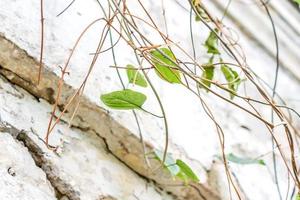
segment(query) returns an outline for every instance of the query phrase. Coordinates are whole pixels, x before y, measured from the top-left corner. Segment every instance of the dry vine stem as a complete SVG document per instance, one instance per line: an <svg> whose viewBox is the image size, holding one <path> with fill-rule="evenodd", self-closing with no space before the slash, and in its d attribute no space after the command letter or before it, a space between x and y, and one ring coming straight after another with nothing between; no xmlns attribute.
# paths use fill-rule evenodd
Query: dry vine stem
<svg viewBox="0 0 300 200"><path fill-rule="evenodd" d="M40 41L41 39L40 46L40 55L39 66L38 81L38 85L40 82L41 76L43 64L43 60L44 44L44 1L42 0L40 0L40 11L41 27L41 37Z"/></svg>
<svg viewBox="0 0 300 200"><path fill-rule="evenodd" d="M198 98L203 109L207 115L213 122L218 135L221 149L222 158L228 182L230 196L232 186L239 199L243 199L242 190L236 179L232 177L232 173L229 168L225 150L225 135L222 128L205 98L199 88L199 86L225 102L249 114L265 125L275 144L285 165L289 173L288 178L292 178L297 188L300 189L300 183L298 175L298 167L295 154L295 143L299 138L299 134L293 124L290 111L300 116L294 109L288 107L282 99L283 105L278 104L275 100L276 92L274 88L271 96L260 82L260 78L251 70L246 61L246 56L238 43L238 39L233 39L235 32L222 23L225 13L222 20L217 20L206 7L199 1L185 1L190 5L191 9L194 13L207 28L208 30L216 35L225 53L232 57L234 61L211 63L215 67L226 64L236 68L240 70L240 74L244 76L256 90L263 100L254 99L245 95L235 93L226 87L226 84L204 78L197 71L205 72L205 66L196 60L193 40L192 38L193 54L195 55L190 55L187 50L171 39L168 33L162 32L141 1L137 0L138 4L146 17L140 17L132 13L125 0L107 0L108 11L101 5L105 2L98 2L106 18L96 19L86 27L78 38L62 70L62 74L58 86L56 99L48 126L46 137L46 143L49 148L49 136L74 99L82 94L89 76L97 60L101 54L109 50L114 54L114 50L121 41L125 41L132 50L138 64L138 70L142 71L154 94L157 100L165 126L165 141L162 164L166 159L169 141L169 136L167 119L165 111L155 86L148 75L147 71L155 68L152 61L161 62L151 54L151 50L156 50L173 64L165 67L178 71L184 79L180 81L183 86ZM82 83L53 123L54 118L60 101L62 86L67 69L74 52L83 36L91 26L100 21L105 22L100 37L97 48L95 52L87 73ZM278 140L274 134L274 129L280 125L283 127L286 135L286 139L289 145L290 155L289 159L287 159ZM280 122L276 125L272 120L270 121L259 113L257 105L269 107ZM152 41L143 34L140 24L159 35L163 42L160 45ZM43 54L44 37L43 10L43 0L41 0L41 24L42 28L41 41L40 72L41 71ZM175 61L162 51L160 47L167 47L173 52L180 52L182 57L176 57ZM238 103L224 96L224 91L233 95L245 104ZM125 67L118 67L115 56L113 58L115 67L124 89L125 87L119 74L119 70ZM109 48L102 50L109 34L111 45ZM142 135L137 118L136 113L133 112L140 132L141 142L143 143ZM112 39L112 31L119 36L114 44ZM207 86L202 82L206 81L215 86L215 89ZM165 8L162 0L164 23L166 24ZM203 19L202 12L206 15L207 19ZM75 109L71 119L73 118L77 109ZM265 2L261 1L262 5L266 6ZM80 101L78 101L76 108L78 108ZM289 115L286 115L285 110L287 110ZM66 11L65 9L59 15ZM143 61L147 61L146 65Z"/></svg>

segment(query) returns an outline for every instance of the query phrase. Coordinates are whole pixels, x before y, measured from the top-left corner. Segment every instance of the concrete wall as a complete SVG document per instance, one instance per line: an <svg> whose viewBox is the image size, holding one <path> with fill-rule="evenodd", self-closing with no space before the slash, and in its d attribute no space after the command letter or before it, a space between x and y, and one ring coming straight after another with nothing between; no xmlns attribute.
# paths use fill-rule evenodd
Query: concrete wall
<svg viewBox="0 0 300 200"><path fill-rule="evenodd" d="M200 183L190 186L185 186L171 178L164 170L158 170L154 173L146 165L134 115L129 111L112 111L100 102L99 96L104 93L122 89L115 69L108 67L114 63L110 52L101 55L88 81L82 97L76 99L82 101L69 129L68 122L77 105L71 105L67 113L51 134L50 144L59 147L57 152L50 151L43 142L52 107L57 91L57 86L61 70L58 66L63 66L78 36L90 22L102 16L97 1L91 0L82 1L78 0L60 17L55 16L68 5L68 1L45 1L45 41L43 77L40 84L36 85L40 50L40 1L26 0L0 0L0 6L0 123L0 174L0 199L67 199L96 200L101 199L140 200L196 199L229 199L227 183L222 162L217 158L221 152L217 133L213 124L206 115L198 99L183 87L162 82L151 71L149 74L161 97L166 110L170 134L170 151L175 158L180 158L188 163L200 178ZM204 96L217 119L224 129L226 138L226 152L254 158L262 155L268 166L231 164L230 167L238 184L242 189L243 198L252 200L279 199L273 178L270 136L263 124L247 114L204 92ZM246 55L249 66L268 82L273 83L275 71L274 47L272 31L267 17L262 9L253 4L235 2L229 11L229 15L225 22L234 28L240 35L240 42ZM299 21L300 15L297 10L286 2L272 2L271 9L277 24L281 50L281 66L278 84L278 92L296 111L300 105L296 95L300 91L299 80L299 57L297 53L300 48L299 33ZM63 94L60 104L61 109L65 106L84 78L96 47L103 24L99 23L92 28L82 40L71 61L63 87ZM178 42L190 52L189 15L187 3L172 0L164 1L169 37ZM165 137L163 120L138 110L137 115L146 144L146 150L150 151L154 148L163 149ZM136 64L133 53L126 43L122 42L115 48L118 65L123 66L129 63ZM145 1L145 6L158 22L159 26L165 31L161 1ZM278 161L279 185L284 195L288 187L286 171L283 163ZM161 113L154 95L148 89L143 91L149 96L145 108L154 113ZM195 23L194 35L196 43L200 44L207 35L205 27ZM210 1L207 7L220 17L225 6L224 1ZM206 59L203 47L197 45L197 59L201 62ZM142 12L135 3L127 1L128 5L139 17ZM158 44L162 42L145 27L145 34ZM259 111L269 117L271 110L266 107L261 107ZM255 97L259 95L249 86L249 93ZM158 161L151 160L151 166L159 166ZM276 150L276 157L280 160L279 154ZM139 89L129 84L129 88ZM282 136L282 146L286 145ZM124 72L121 77L126 80ZM300 122L295 117L295 123Z"/></svg>

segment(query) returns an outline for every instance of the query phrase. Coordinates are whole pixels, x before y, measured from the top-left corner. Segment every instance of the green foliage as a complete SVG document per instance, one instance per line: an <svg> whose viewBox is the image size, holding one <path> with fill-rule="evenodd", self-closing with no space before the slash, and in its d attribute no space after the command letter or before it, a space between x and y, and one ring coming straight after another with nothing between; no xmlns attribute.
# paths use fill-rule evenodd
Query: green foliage
<svg viewBox="0 0 300 200"><path fill-rule="evenodd" d="M167 154L165 161L163 164L163 165L170 173L173 177L177 176L178 173L180 173L180 168L177 166L175 161L170 154ZM156 159L160 161L164 160L163 159L163 152L156 150L154 151L155 157Z"/></svg>
<svg viewBox="0 0 300 200"><path fill-rule="evenodd" d="M157 73L160 78L170 83L181 83L181 80L179 71L177 69L177 62L175 57L173 53L167 48L159 48L159 50L154 50L150 52L151 56L152 56L151 59L153 65L154 65L156 73Z"/></svg>
<svg viewBox="0 0 300 200"><path fill-rule="evenodd" d="M221 64L221 70L224 76L227 81L228 87L228 89L232 91L232 93L230 95L231 99L233 99L236 93L241 82L241 80L237 72L235 71L227 65L223 64L222 66Z"/></svg>
<svg viewBox="0 0 300 200"><path fill-rule="evenodd" d="M164 167L169 171L172 176L172 177L176 177L182 180L186 183L190 182L188 181L199 182L199 179L193 171L186 163L179 159L176 160L176 163L175 161L170 154L167 154L165 161L163 164ZM156 150L154 152L156 160L162 161L163 159L163 152Z"/></svg>
<svg viewBox="0 0 300 200"><path fill-rule="evenodd" d="M219 31L216 29L213 31L211 31L208 37L205 42L204 46L206 47L207 51L207 53L212 54L212 55L207 64L202 65L203 69L202 78L202 83L208 87L209 89L211 86L211 82L213 79L215 71L215 68L213 64L214 56L216 55L220 55L220 51L218 49L218 38L216 34Z"/></svg>
<svg viewBox="0 0 300 200"><path fill-rule="evenodd" d="M218 38L216 33L218 33L218 30L216 29L213 30L215 31L211 31L208 37L205 42L205 46L207 49L207 53L209 53L215 55L219 55L220 53L218 49Z"/></svg>
<svg viewBox="0 0 300 200"><path fill-rule="evenodd" d="M112 92L107 94L101 95L101 99L104 104L109 107L115 109L123 110L134 109L139 109L143 105L147 98L144 94L128 89L124 89L126 90Z"/></svg>
<svg viewBox="0 0 300 200"><path fill-rule="evenodd" d="M207 53L212 54L212 56L210 59L208 64L203 65L204 71L202 75L203 80L201 81L208 87L212 86L211 85L211 80L213 80L215 68L213 64L213 60L215 55L219 55L221 62L223 62L221 58L219 49L218 48L218 39L217 32L218 34L218 29L214 29L214 31L211 31L208 37L205 42L205 46L207 49ZM236 93L241 82L241 80L238 73L226 64L222 64L221 67L221 71L223 74L227 82L227 86L230 91L230 98L233 99L236 94Z"/></svg>
<svg viewBox="0 0 300 200"><path fill-rule="evenodd" d="M202 78L206 80L202 80L203 83L208 87L212 86L211 85L211 80L213 79L214 75L214 66L213 65L207 66L204 68L204 71L202 75Z"/></svg>
<svg viewBox="0 0 300 200"><path fill-rule="evenodd" d="M179 70L177 58L169 48L159 48L150 51L150 61L156 73L161 79L170 83L182 84L181 78L182 74ZM105 105L111 108L124 110L133 109L141 109L145 111L142 107L147 98L144 94L128 89L123 90L101 95L101 99ZM203 71L201 78L201 83L200 87L210 88L215 74L215 69L214 60L216 57L222 61L221 54L219 50L219 46L218 29L215 29L209 33L204 45L210 58L208 63L202 65ZM179 159L175 161L170 154L167 154L165 160L163 152L155 150L153 153L154 154L154 158L160 161L165 169L170 173L173 178L179 179L187 183L190 181L199 182L199 179L190 167L183 161ZM231 92L230 96L231 100L235 95L241 82L241 80L238 73L226 64L221 64L221 71L227 82L227 87ZM147 81L144 76L134 66L129 64L126 67L127 76L129 83L143 87L147 87L148 85ZM243 158L238 157L231 153L226 156L228 161L239 164L256 164L265 165L265 162L262 160ZM194 0L192 2L197 9L198 16L196 16L196 21L199 21L201 17L204 20L209 20L209 18L201 7L200 4L201 4L200 0Z"/></svg>
<svg viewBox="0 0 300 200"><path fill-rule="evenodd" d="M296 196L296 200L300 200L300 194L297 194Z"/></svg>
<svg viewBox="0 0 300 200"><path fill-rule="evenodd" d="M195 173L192 170L186 163L179 159L177 159L176 161L177 167L178 165L181 170L180 172L180 176L183 176L185 180L191 180L195 182L199 182L199 180Z"/></svg>
<svg viewBox="0 0 300 200"><path fill-rule="evenodd" d="M256 164L265 165L265 164L264 160L260 159L243 158L237 156L232 153L231 153L226 156L226 157L228 161L238 164L243 164L241 165L250 164Z"/></svg>
<svg viewBox="0 0 300 200"><path fill-rule="evenodd" d="M127 65L127 71L126 69L128 79L129 81L129 83L134 83L132 84L138 85L142 87L147 87L147 82L142 74L139 72L138 71L133 65Z"/></svg>
<svg viewBox="0 0 300 200"><path fill-rule="evenodd" d="M201 77L203 78L202 83L206 85L206 86L210 88L211 84L212 79L213 81L215 66L214 68L213 61L213 57L214 59L213 55L209 60L208 64L202 65L204 69L204 70Z"/></svg>
<svg viewBox="0 0 300 200"><path fill-rule="evenodd" d="M196 15L195 18L196 23L197 22L201 21L201 17L204 21L209 22L210 22L210 19L209 18L203 9L199 8L200 9L197 9L199 15Z"/></svg>
<svg viewBox="0 0 300 200"><path fill-rule="evenodd" d="M294 2L298 4L299 6L300 4L300 0L294 0ZM297 200L298 200L298 199L297 198Z"/></svg>

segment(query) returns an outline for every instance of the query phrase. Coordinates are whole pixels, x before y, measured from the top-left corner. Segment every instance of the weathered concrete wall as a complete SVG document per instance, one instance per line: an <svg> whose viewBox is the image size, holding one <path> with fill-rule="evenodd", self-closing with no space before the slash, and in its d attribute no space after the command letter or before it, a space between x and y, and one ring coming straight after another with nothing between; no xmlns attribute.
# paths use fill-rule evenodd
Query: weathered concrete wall
<svg viewBox="0 0 300 200"><path fill-rule="evenodd" d="M139 176L112 155L108 146L102 137L85 130L81 127L69 129L67 124L60 123L55 131L51 140L51 144L61 146L61 149L56 153L47 149L42 139L51 109L50 105L41 98L38 102L36 97L31 95L17 86L12 85L1 75L0 85L1 87L1 130L1 166L1 187L0 191L1 199L60 199L64 198L71 199L102 199L101 196L105 197L110 195L117 199L134 199L135 195L141 199L171 199L167 196L162 194L146 179Z"/></svg>
<svg viewBox="0 0 300 200"><path fill-rule="evenodd" d="M0 195L8 199L59 199L63 198L89 200L112 198L125 200L138 199L228 199L228 190L222 163L216 159L216 155L220 155L220 148L213 124L206 116L197 99L182 87L161 83L153 77L166 109L170 128L170 152L188 162L200 178L200 183L188 188L174 181L163 171L152 172L145 163L136 125L132 113L125 111L107 111L99 99L100 94L121 88L115 70L107 66L112 64L111 54L106 54L101 57L89 79L78 111L72 123L72 129L68 128L68 120L76 105L71 105L66 116L53 132L50 139L51 144L60 146L57 154L47 149L42 140L45 135L51 110L57 90L58 78L61 73L59 66L63 66L76 39L87 24L101 15L96 1L76 1L68 11L60 17L55 16L69 2L61 1L45 1L45 52L43 78L40 85L36 85L38 69L40 28L39 1L1 0L0 5L0 64L1 81L0 86L0 111L2 147L9 154L0 154L1 171L4 175L1 181ZM246 166L232 165L231 168L244 191L245 199L278 199L274 182L270 174L271 162L270 152L271 143L264 126L244 113L227 105L208 94L204 94L220 123L225 129L227 151L252 157L267 154L263 159L268 163L268 167L252 165ZM66 77L60 107L63 108L85 76L91 58L89 54L95 51L95 47L101 24L90 30L81 43L72 60L69 71L70 75ZM250 34L252 41L242 36L240 41L248 58L249 65L268 81L272 81L275 64L273 60L274 53L272 46L263 43L266 39L258 40ZM291 66L300 60L293 52L288 59L282 59L282 67L278 84L278 91L295 109L299 107L294 94L300 91L297 73L299 68ZM190 41L189 36L183 30L187 30L189 14L174 1L166 1L169 36L179 41ZM162 148L164 144L163 124L160 120L142 112L137 113L142 125L142 129L147 145L145 149ZM253 19L245 32L239 33L245 37L258 26L264 26L268 21L256 21L254 12L259 12L262 18L262 10L257 11L251 7L245 19L239 16L231 17L229 23L238 30L239 25L248 20L247 16ZM125 65L129 62L134 63L132 55L123 49L129 49L122 42L116 51L120 65ZM149 1L144 4L162 25L161 3L157 1ZM160 113L155 98L150 91L146 91L149 97L145 108L155 113ZM287 184L284 166L279 165L281 191L286 191ZM300 46L296 41L291 47L284 46L284 57ZM196 41L201 41L207 34L197 27L195 33ZM222 4L210 4L211 9L220 9ZM263 38L272 38L272 32L267 31ZM239 4L237 9L247 9L246 5ZM12 187L19 192L13 197ZM299 18L296 11L290 18ZM159 164L155 161L151 160L152 167ZM173 20L175 13L182 18ZM280 38L284 38L286 33L280 32ZM271 113L268 108L261 113ZM206 59L200 55L198 59ZM271 45L273 40L267 40Z"/></svg>
<svg viewBox="0 0 300 200"><path fill-rule="evenodd" d="M196 195L195 199L200 198L198 190L205 194L209 191L200 185L197 191L193 188L181 187L170 187L165 185L177 183L172 181L171 177L165 173L153 173L151 169L148 169L145 163L141 144L139 139L115 121L103 110L85 98L81 98L81 103L76 115L72 122L72 126L94 136L102 141L102 146L136 172L147 179L155 181L159 185L163 185L166 190L174 192L177 196ZM1 54L2 66L6 66L0 69L1 73L11 82L22 86L29 92L34 95L32 98L42 99L53 103L53 98L56 93L58 78L54 73L44 70L43 74L44 78L38 87L32 82L31 75L37 75L37 63L23 51L7 40L3 38L0 41L3 54ZM39 124L39 127L34 128L32 124L23 124L24 127L20 124L15 125L17 118L10 117L6 115L2 115L2 120L13 124L21 129L33 131L39 138L43 138L44 134L46 130L50 111L49 104L48 109L43 111L44 119L37 115L39 113L34 114L37 118L36 120L31 116L32 112L20 110L21 115L20 117L24 118L23 114L27 113L30 122ZM57 129L53 134L50 141L51 145L58 146L62 145L62 151L66 150L65 144L68 140L59 137L68 129L65 123L63 130ZM69 85L64 85L63 88L64 97L60 100L60 107L64 107L75 91ZM30 109L34 106L24 106L20 103L20 108L10 102L10 110L5 105L9 103L3 102L4 107L7 111L15 113L19 109ZM86 169L80 167L76 173L79 174L80 184L85 184L82 180L82 176L89 177L81 172L88 170L91 176L95 177L94 171L89 167ZM90 152L83 151L82 154L94 154L91 147L89 145L83 148ZM77 156L78 147L74 147L72 141L72 145L75 151L71 150L73 156ZM41 152L48 151L43 142L38 145L42 148ZM73 113L76 103L67 110L69 114ZM65 166L67 162L62 162L62 166L58 166L58 171L62 171L61 167ZM152 166L158 166L159 163L153 161ZM147 145L147 149L152 149L151 145ZM96 162L98 158L90 159ZM121 186L126 184L120 181ZM214 199L213 194L210 194L211 198ZM94 167L98 168L98 164L95 164ZM70 163L70 167L75 165ZM132 183L132 187L137 184ZM71 132L69 134L75 136ZM91 188L89 185L85 187ZM59 164L61 161L57 161Z"/></svg>

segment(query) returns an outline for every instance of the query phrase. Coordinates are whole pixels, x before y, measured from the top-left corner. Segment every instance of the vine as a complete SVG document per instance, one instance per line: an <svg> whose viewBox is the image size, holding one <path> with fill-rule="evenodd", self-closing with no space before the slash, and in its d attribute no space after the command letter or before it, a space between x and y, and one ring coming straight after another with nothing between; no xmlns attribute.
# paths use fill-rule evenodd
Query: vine
<svg viewBox="0 0 300 200"><path fill-rule="evenodd" d="M137 124L146 162L149 168L154 168L149 165L148 159L155 159L161 162L161 167L167 170L174 179L180 179L187 185L199 182L197 175L182 159L174 159L168 152L169 134L167 118L163 104L157 92L156 87L152 82L148 72L152 70L161 80L170 84L178 84L196 96L208 117L214 123L219 139L221 154L217 157L223 161L228 183L228 189L232 198L232 187L238 198L242 199L238 183L235 179L228 163L231 162L243 165L252 164L266 165L265 161L259 157L255 158L242 158L232 153L226 154L225 149L226 145L224 131L214 115L209 103L205 101L203 97L204 93L208 93L227 103L247 113L265 125L271 137L273 144L272 152L274 160L274 170L278 194L281 200L281 193L278 186L275 155L274 150L278 150L288 172L288 178L292 178L296 188L300 189L299 173L295 150L299 134L293 123L291 112L300 116L295 109L288 107L276 91L277 77L270 93L261 83L262 79L248 66L245 55L238 43L233 37L233 31L223 23L230 5L230 0L221 20L214 17L201 0L191 0L187 1L190 7L190 18L191 46L193 50L193 55L171 39L168 33L167 23L165 13L167 9L162 2L164 21L166 33L162 32L141 1L137 0L138 4L146 16L142 18L133 14L127 5L127 0L107 0L105 7L103 2L97 1L102 11L104 17L97 19L87 26L78 39L62 71L57 94L46 136L46 144L50 147L48 143L49 136L55 126L66 111L75 97L82 95L88 78L91 73L96 61L101 53L111 50L114 62L112 68L115 68L122 86L120 90L114 91L101 95L100 99L109 109L126 110L132 110ZM73 54L82 37L90 27L99 22L105 23L95 52L84 81L54 122L54 118L59 102L63 80ZM163 120L165 128L165 143L163 151L154 148L152 152L145 151L143 136L137 116L136 110L140 110L146 113ZM192 19L204 25L208 31L207 37L203 42L208 60L201 63L196 59L195 43L193 33ZM137 65L130 63L123 63L118 66L114 49L120 41L125 41L132 50L136 59ZM150 88L155 96L161 111L160 114L153 113L143 107L148 97L142 92L125 87L125 85L135 85L143 89ZM290 154L288 160L273 130L279 126L283 128L289 148ZM162 43L157 45L142 33L140 24L159 35ZM256 92L260 95L257 99L247 96L246 92L242 93L240 88L246 82L255 88ZM275 26L266 2L260 0L261 5L265 8L273 27L276 45L278 51L278 44ZM272 114L271 120L259 113L257 105L271 108ZM43 52L43 7L41 7L41 14L42 24L40 71L42 67ZM62 15L76 1L74 0L56 16ZM122 69L127 78L127 84L124 83L121 77ZM111 46L107 49L103 49L104 44L108 39ZM276 78L278 75L279 55L277 55ZM219 79L215 78L217 73L223 76ZM276 103L276 97L284 104ZM113 34L117 34L118 38L114 41ZM274 124L275 117L281 122ZM299 0L293 0L299 4ZM296 200L300 199L298 194ZM231 59L227 59L228 55Z"/></svg>

